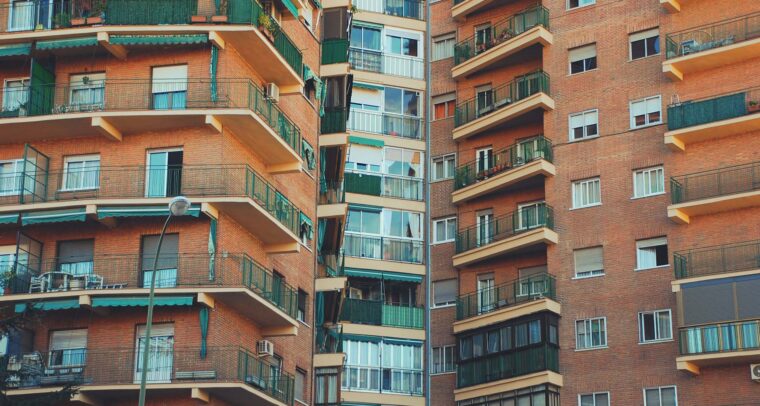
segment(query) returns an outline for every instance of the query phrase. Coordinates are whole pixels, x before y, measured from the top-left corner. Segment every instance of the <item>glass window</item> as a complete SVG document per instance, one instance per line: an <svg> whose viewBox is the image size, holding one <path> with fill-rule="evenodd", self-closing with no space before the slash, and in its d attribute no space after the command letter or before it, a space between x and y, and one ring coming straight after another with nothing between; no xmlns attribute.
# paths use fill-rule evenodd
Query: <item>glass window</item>
<svg viewBox="0 0 760 406"><path fill-rule="evenodd" d="M106 78L105 73L88 73L73 75L70 78L70 95L69 106L73 111L92 110L102 109L104 101L105 82Z"/></svg>
<svg viewBox="0 0 760 406"><path fill-rule="evenodd" d="M451 33L436 37L432 39L432 61L435 61L453 57L454 56L455 38L455 33Z"/></svg>
<svg viewBox="0 0 760 406"><path fill-rule="evenodd" d="M24 162L22 158L17 160L13 160L0 162L0 196L16 195L21 192L21 186L23 178L24 166Z"/></svg>
<svg viewBox="0 0 760 406"><path fill-rule="evenodd" d="M338 404L338 368L317 368L315 371L315 404Z"/></svg>
<svg viewBox="0 0 760 406"><path fill-rule="evenodd" d="M298 368L296 370L295 378L294 395L295 399L299 401L304 402L306 398L306 375L307 375L305 371Z"/></svg>
<svg viewBox="0 0 760 406"><path fill-rule="evenodd" d="M594 318L579 320L576 321L576 349L579 350L606 347L607 345L606 318L602 317Z"/></svg>
<svg viewBox="0 0 760 406"><path fill-rule="evenodd" d="M631 128L638 128L650 125L658 124L662 122L661 112L662 108L660 95L630 102L630 124Z"/></svg>
<svg viewBox="0 0 760 406"><path fill-rule="evenodd" d="M77 366L81 366L85 364L87 344L87 329L77 329L75 330L65 330L53 331L50 336L48 367L57 368Z"/></svg>
<svg viewBox="0 0 760 406"><path fill-rule="evenodd" d="M432 180L436 180L449 179L454 177L456 169L456 154L449 154L443 156L437 157L432 160L433 169L433 173Z"/></svg>
<svg viewBox="0 0 760 406"><path fill-rule="evenodd" d="M85 155L83 156L72 156L64 158L64 169L62 190L69 191L74 190L99 189L100 169L100 155Z"/></svg>
<svg viewBox="0 0 760 406"><path fill-rule="evenodd" d="M4 84L2 102L2 111L14 111L27 104L29 96L29 88L30 80L26 77L21 79L7 79Z"/></svg>
<svg viewBox="0 0 760 406"><path fill-rule="evenodd" d="M659 54L660 52L660 48L659 29L653 29L633 34L630 34L629 38L630 48L630 59L633 60Z"/></svg>
<svg viewBox="0 0 760 406"><path fill-rule="evenodd" d="M451 242L455 240L456 236L456 217L452 217L446 219L436 220L435 219L433 223L434 227L434 243L438 243Z"/></svg>
<svg viewBox="0 0 760 406"><path fill-rule="evenodd" d="M455 346L449 345L450 346L434 347L432 349L432 358L431 373L436 374L440 373L453 372L455 369Z"/></svg>
<svg viewBox="0 0 760 406"><path fill-rule="evenodd" d="M669 309L656 311L642 312L639 313L639 337L640 343L663 341L672 340L672 331L671 310Z"/></svg>
<svg viewBox="0 0 760 406"><path fill-rule="evenodd" d="M154 67L152 71L152 82L153 108L158 110L169 109L184 109L187 103L188 69L188 65L177 65L173 66L168 66Z"/></svg>
<svg viewBox="0 0 760 406"><path fill-rule="evenodd" d="M380 211L369 211L353 209L349 209L347 225L347 231L361 233L375 234L380 235Z"/></svg>
<svg viewBox="0 0 760 406"><path fill-rule="evenodd" d="M599 135L598 126L598 110L594 109L583 112L570 115L569 122L570 133L569 136L571 141L596 137Z"/></svg>
<svg viewBox="0 0 760 406"><path fill-rule="evenodd" d="M569 50L570 74L576 74L591 70L596 69L597 65L596 44L591 44Z"/></svg>
<svg viewBox="0 0 760 406"><path fill-rule="evenodd" d="M386 209L383 212L383 235L397 237L417 239L422 239L422 234L421 224L422 214L420 213Z"/></svg>
<svg viewBox="0 0 760 406"><path fill-rule="evenodd" d="M590 5L595 4L595 0L567 0L567 8L569 9L573 9Z"/></svg>
<svg viewBox="0 0 760 406"><path fill-rule="evenodd" d="M386 38L386 51L395 54L409 56L418 56L418 40L410 38L387 35Z"/></svg>
<svg viewBox="0 0 760 406"><path fill-rule="evenodd" d="M592 178L573 182L572 186L573 192L573 208L580 208L593 206L601 204L600 178Z"/></svg>
<svg viewBox="0 0 760 406"><path fill-rule="evenodd" d="M609 392L594 392L596 393L579 394L579 406L610 406L610 402L609 397L610 397Z"/></svg>
<svg viewBox="0 0 760 406"><path fill-rule="evenodd" d="M645 240L640 240L636 242L637 256L637 269L648 269L668 265L668 254L667 237L659 237Z"/></svg>
<svg viewBox="0 0 760 406"><path fill-rule="evenodd" d="M386 174L419 178L423 177L421 161L422 162L423 153L419 151L408 150L398 148L388 147L384 149L385 155L384 165Z"/></svg>
<svg viewBox="0 0 760 406"><path fill-rule="evenodd" d="M377 28L374 28L353 24L351 30L350 47L357 48L380 51L381 30Z"/></svg>
<svg viewBox="0 0 760 406"><path fill-rule="evenodd" d="M302 322L305 322L306 314L307 309L308 295L304 290L298 289L298 300L297 319Z"/></svg>
<svg viewBox="0 0 760 406"><path fill-rule="evenodd" d="M661 387L644 389L644 402L645 406L677 406L677 391L676 386L665 386Z"/></svg>
<svg viewBox="0 0 760 406"><path fill-rule="evenodd" d="M384 111L390 113L399 114L416 117L418 116L419 100L419 93L414 91L389 87L386 87L384 91L384 96L385 104Z"/></svg>
<svg viewBox="0 0 760 406"><path fill-rule="evenodd" d="M662 194L665 192L664 182L664 168L661 166L634 171L634 197L638 198Z"/></svg>
<svg viewBox="0 0 760 406"><path fill-rule="evenodd" d="M433 284L434 307L450 306L456 304L457 294L457 279L448 279L450 280L434 281Z"/></svg>
<svg viewBox="0 0 760 406"><path fill-rule="evenodd" d="M602 275L604 275L603 258L603 247L594 247L574 250L575 276L577 278L581 278Z"/></svg>

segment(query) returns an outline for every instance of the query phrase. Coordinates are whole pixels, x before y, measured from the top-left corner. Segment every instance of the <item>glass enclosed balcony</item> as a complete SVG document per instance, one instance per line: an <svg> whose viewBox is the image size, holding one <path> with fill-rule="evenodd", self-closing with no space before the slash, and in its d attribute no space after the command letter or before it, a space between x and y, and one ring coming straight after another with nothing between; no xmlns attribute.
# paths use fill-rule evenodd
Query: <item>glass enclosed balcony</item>
<svg viewBox="0 0 760 406"><path fill-rule="evenodd" d="M422 264L423 262L423 241L417 240L375 235L351 233L346 232L344 240L344 248L346 256L362 258Z"/></svg>
<svg viewBox="0 0 760 406"><path fill-rule="evenodd" d="M359 324L366 324L379 326L420 329L424 328L424 308L422 307L395 305L387 304L381 301L345 298L342 309L341 320Z"/></svg>
<svg viewBox="0 0 760 406"><path fill-rule="evenodd" d="M461 388L520 376L547 370L559 372L559 349L555 344L545 343L540 345L468 361L459 361L457 368L457 388Z"/></svg>
<svg viewBox="0 0 760 406"><path fill-rule="evenodd" d="M421 140L423 137L422 125L423 119L420 117L391 113L365 110L353 109L348 120L348 128L353 131L397 137L416 140Z"/></svg>
<svg viewBox="0 0 760 406"><path fill-rule="evenodd" d="M425 18L424 9L424 2L417 0L353 0L352 3L358 10L389 15L394 16L422 20Z"/></svg>
<svg viewBox="0 0 760 406"><path fill-rule="evenodd" d="M349 61L353 69L395 76L410 78L419 80L424 79L424 62L423 58L395 54L386 52L363 49L351 48L349 51Z"/></svg>
<svg viewBox="0 0 760 406"><path fill-rule="evenodd" d="M346 172L344 176L345 188L345 192L410 200L421 201L423 198L423 180L419 178L405 177L383 174L360 173L352 172Z"/></svg>

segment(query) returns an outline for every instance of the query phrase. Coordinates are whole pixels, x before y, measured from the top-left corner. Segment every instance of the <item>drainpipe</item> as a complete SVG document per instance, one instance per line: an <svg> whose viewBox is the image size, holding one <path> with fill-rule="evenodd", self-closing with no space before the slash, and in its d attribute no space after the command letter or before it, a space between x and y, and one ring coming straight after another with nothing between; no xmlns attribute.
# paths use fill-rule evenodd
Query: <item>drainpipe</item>
<svg viewBox="0 0 760 406"><path fill-rule="evenodd" d="M425 55L426 98L425 109L425 132L426 154L425 165L428 169L424 172L427 174L425 185L425 214L426 236L426 275L425 279L426 283L425 294L425 325L426 339L425 343L426 353L424 370L428 372L425 375L425 402L426 406L430 406L431 388L430 363L432 359L431 332L431 287L432 289L430 260L431 256L432 226L430 207L430 172L431 168L429 164L431 161L430 150L431 152L430 119L432 110L431 105L431 69L432 43L430 29L431 27L430 22L431 10L429 1L425 1L426 12Z"/></svg>

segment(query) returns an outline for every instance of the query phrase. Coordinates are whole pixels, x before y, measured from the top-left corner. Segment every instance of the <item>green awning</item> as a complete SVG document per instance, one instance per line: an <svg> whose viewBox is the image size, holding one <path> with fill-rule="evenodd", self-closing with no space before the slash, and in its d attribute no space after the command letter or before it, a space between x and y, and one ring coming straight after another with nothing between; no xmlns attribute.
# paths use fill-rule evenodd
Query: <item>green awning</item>
<svg viewBox="0 0 760 406"><path fill-rule="evenodd" d="M356 204L353 203L349 204L349 210L357 210L368 211L381 212L383 208L379 206L366 205L362 204Z"/></svg>
<svg viewBox="0 0 760 406"><path fill-rule="evenodd" d="M393 338L386 338L382 341L385 343L400 345L403 345L422 346L424 342L417 340L403 339Z"/></svg>
<svg viewBox="0 0 760 406"><path fill-rule="evenodd" d="M377 24L364 21L352 20L352 25L354 26L358 26L371 28L380 29L382 30L384 26L381 24Z"/></svg>
<svg viewBox="0 0 760 406"><path fill-rule="evenodd" d="M356 269L346 268L345 271L346 276L389 280L407 282L418 283L422 283L422 276L418 275L401 273L384 271L379 271L363 269Z"/></svg>
<svg viewBox="0 0 760 406"><path fill-rule="evenodd" d="M12 213L8 214L4 214L0 215L0 224L14 224L18 222L19 214L20 213Z"/></svg>
<svg viewBox="0 0 760 406"><path fill-rule="evenodd" d="M155 205L153 206L126 206L104 207L99 207L97 211L98 219L113 217L137 217L160 216L169 216L169 210L167 206L163 205ZM198 217L200 213L200 205L193 205L186 214L194 217Z"/></svg>
<svg viewBox="0 0 760 406"><path fill-rule="evenodd" d="M22 213L21 220L22 225L26 225L63 222L76 221L80 221L82 222L86 220L86 214L85 209L83 206L82 208L62 210L57 210L34 212Z"/></svg>
<svg viewBox="0 0 760 406"><path fill-rule="evenodd" d="M136 297L108 297L92 298L92 307L148 307L148 296L138 296ZM173 296L169 297L154 297L154 306L191 306L193 303L193 296Z"/></svg>
<svg viewBox="0 0 760 406"><path fill-rule="evenodd" d="M361 88L371 90L378 90L383 91L384 87L379 85L369 84L364 83L354 82L353 87L357 88Z"/></svg>
<svg viewBox="0 0 760 406"><path fill-rule="evenodd" d="M312 0L312 1L317 8L319 9L323 9L323 7L320 1L316 0Z"/></svg>
<svg viewBox="0 0 760 406"><path fill-rule="evenodd" d="M79 299L66 299L64 300L52 300L48 301L38 302L33 305L36 310L48 311L55 310L62 310L79 308ZM19 303L15 305L15 313L23 313L27 307L27 303Z"/></svg>
<svg viewBox="0 0 760 406"><path fill-rule="evenodd" d="M97 36L93 36L89 37L75 38L54 40L36 41L36 50L48 50L68 48L81 47L98 46Z"/></svg>
<svg viewBox="0 0 760 406"><path fill-rule="evenodd" d="M20 44L14 44L4 45L0 46L0 57L5 57L26 55L30 54L32 43L22 43Z"/></svg>
<svg viewBox="0 0 760 406"><path fill-rule="evenodd" d="M111 44L132 46L137 45L178 45L199 44L208 43L208 35L204 34L195 34L193 35L119 35L111 36L109 40Z"/></svg>
<svg viewBox="0 0 760 406"><path fill-rule="evenodd" d="M370 342L378 343L382 341L382 337L376 336L368 336L351 334L347 334L343 333L342 336L343 340Z"/></svg>
<svg viewBox="0 0 760 406"><path fill-rule="evenodd" d="M384 147L384 141L355 136L349 136L347 141L351 144L358 144L376 147L380 148Z"/></svg>
<svg viewBox="0 0 760 406"><path fill-rule="evenodd" d="M291 0L282 0L283 5L285 6L296 19L298 19L299 15L298 9Z"/></svg>

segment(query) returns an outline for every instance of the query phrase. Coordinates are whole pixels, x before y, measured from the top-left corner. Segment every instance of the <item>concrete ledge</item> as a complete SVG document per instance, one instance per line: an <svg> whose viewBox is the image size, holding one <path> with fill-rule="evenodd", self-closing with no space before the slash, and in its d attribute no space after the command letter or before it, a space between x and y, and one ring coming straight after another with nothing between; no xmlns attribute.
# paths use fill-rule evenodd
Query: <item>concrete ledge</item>
<svg viewBox="0 0 760 406"><path fill-rule="evenodd" d="M346 353L328 353L326 354L314 354L313 366L314 368L329 367L338 367L343 366L346 358Z"/></svg>
<svg viewBox="0 0 760 406"><path fill-rule="evenodd" d="M541 92L508 105L460 126L455 128L452 133L452 137L456 141L470 137L477 134L491 129L530 112L537 109L542 109L546 111L553 110L555 105L554 101L550 96L545 93Z"/></svg>
<svg viewBox="0 0 760 406"><path fill-rule="evenodd" d="M563 376L553 371L548 370L513 378L496 381L454 390L454 397L457 402L479 397L486 396L512 391L537 385L548 384L554 385L559 387L563 386Z"/></svg>
<svg viewBox="0 0 760 406"><path fill-rule="evenodd" d="M453 324L453 333L457 334L491 325L500 323L527 315L546 311L550 311L561 316L561 305L557 302L548 298L543 298L526 302L511 306L504 307L497 310L458 321Z"/></svg>
<svg viewBox="0 0 760 406"><path fill-rule="evenodd" d="M379 326L363 324L356 324L342 321L340 324L342 325L342 334L364 335L405 339L425 341L425 329L400 328L396 327Z"/></svg>
<svg viewBox="0 0 760 406"><path fill-rule="evenodd" d="M708 70L727 65L730 65L750 60L760 56L760 38L750 39L729 45L665 60L663 63L663 72L672 80L676 81L685 79L686 74Z"/></svg>
<svg viewBox="0 0 760 406"><path fill-rule="evenodd" d="M508 238L492 242L486 245L468 250L453 257L453 267L461 267L513 252L521 249L540 244L556 244L558 241L558 236L556 232L546 227L542 227L515 235Z"/></svg>
<svg viewBox="0 0 760 406"><path fill-rule="evenodd" d="M374 405L383 405L406 406L425 406L425 397L421 396L415 396L396 394L365 392L354 392L346 389L342 389L341 394L342 402L349 403L347 402Z"/></svg>
<svg viewBox="0 0 760 406"><path fill-rule="evenodd" d="M703 141L716 139L745 133L760 130L760 112L747 115L713 122L666 132L664 136L664 142L671 150L679 152L685 150L687 145Z"/></svg>
<svg viewBox="0 0 760 406"><path fill-rule="evenodd" d="M457 190L452 193L452 202L455 204L462 203L467 201L499 190L506 189L522 181L538 176L555 176L556 170L554 164L543 159L541 159L505 171L461 189Z"/></svg>
<svg viewBox="0 0 760 406"><path fill-rule="evenodd" d="M692 216L699 216L760 206L760 189L746 192L708 198L671 205L667 207L668 217L674 222L680 224L688 224Z"/></svg>

